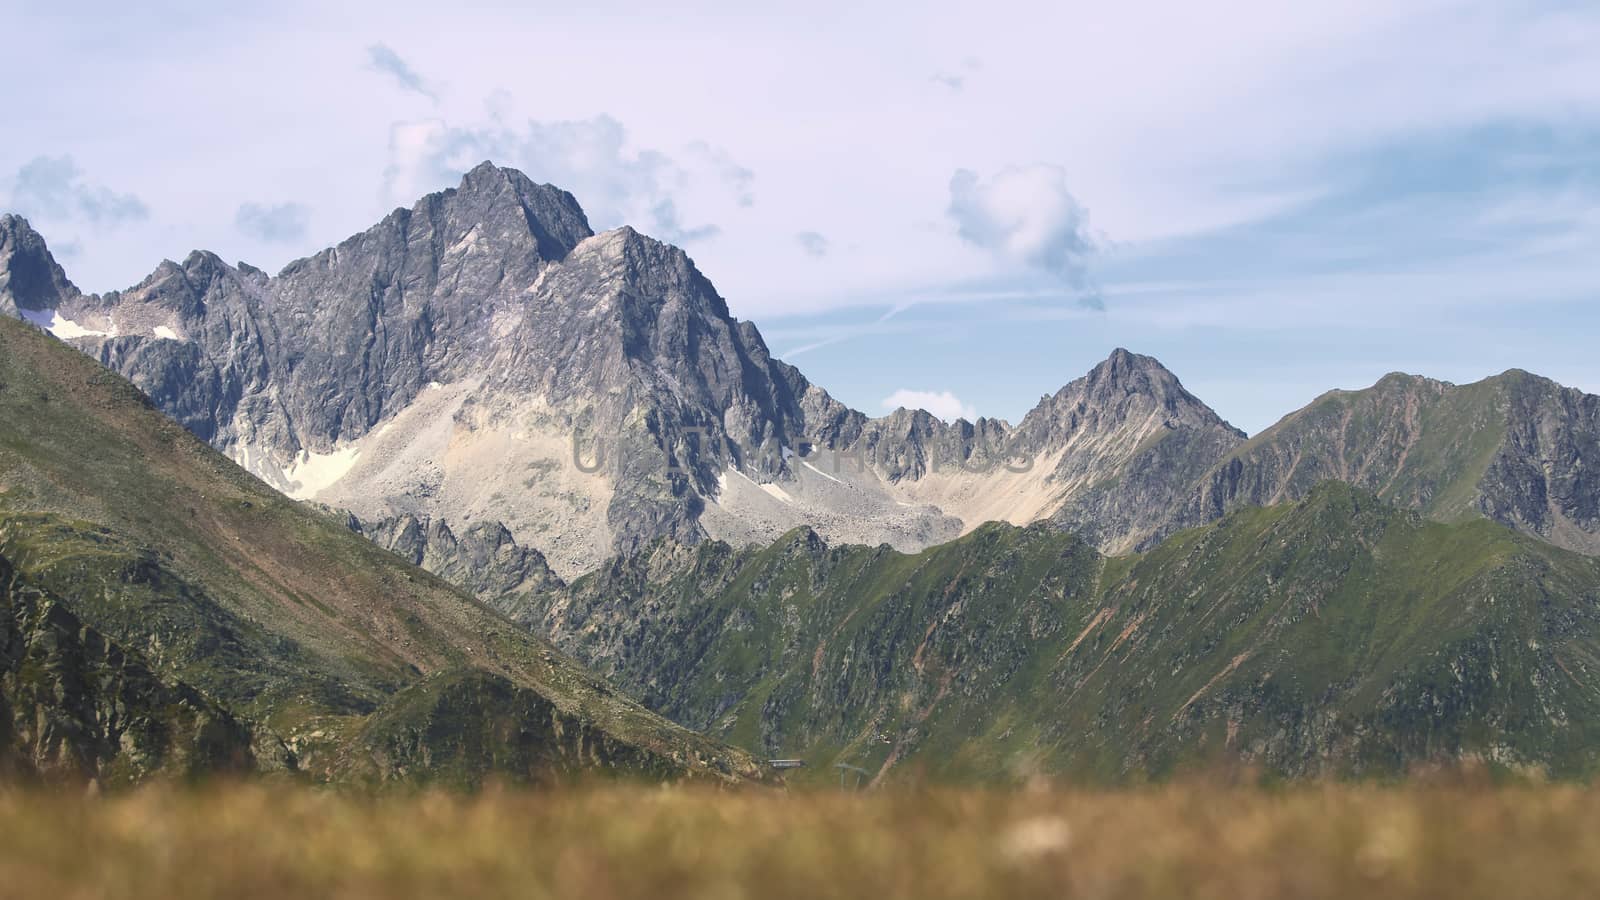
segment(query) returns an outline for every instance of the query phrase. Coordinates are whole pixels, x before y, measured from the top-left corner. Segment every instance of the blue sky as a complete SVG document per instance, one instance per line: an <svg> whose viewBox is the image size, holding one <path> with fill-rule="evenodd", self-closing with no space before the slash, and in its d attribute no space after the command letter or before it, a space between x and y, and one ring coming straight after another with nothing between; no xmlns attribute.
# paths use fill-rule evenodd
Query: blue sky
<svg viewBox="0 0 1600 900"><path fill-rule="evenodd" d="M1017 417L1120 345L1159 357L1225 417L1254 432L1329 387L1360 387L1395 369L1464 381L1517 366L1600 391L1594 348L1600 315L1600 7L1587 3L1432 0L1084 4L792 4L556 5L288 4L252 11L195 3L22 5L0 3L14 77L0 85L9 139L0 143L0 208L28 214L84 289L118 289L198 246L271 269L358 231L487 157L574 191L599 228L625 223L684 245L741 316L758 322L772 347L842 399L872 413L918 398L940 412Z"/></svg>

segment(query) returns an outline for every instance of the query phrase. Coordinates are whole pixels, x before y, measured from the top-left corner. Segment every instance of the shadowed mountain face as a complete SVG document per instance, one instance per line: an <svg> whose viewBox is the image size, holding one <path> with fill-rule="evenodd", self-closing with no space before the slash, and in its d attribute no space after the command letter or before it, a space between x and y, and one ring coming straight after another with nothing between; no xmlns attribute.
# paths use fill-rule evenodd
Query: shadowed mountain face
<svg viewBox="0 0 1600 900"><path fill-rule="evenodd" d="M1158 361L1121 350L1038 405L1021 421L942 422L924 411L901 410L875 420L842 405L770 354L755 326L730 317L727 304L682 251L624 228L595 235L572 196L486 162L449 189L273 276L202 253L162 266L135 289L103 296L80 295L23 219L0 218L0 308L47 328L127 376L182 425L288 495L350 510L365 523L407 517L461 532L475 523L499 523L520 546L537 548L558 575L569 579L658 538L766 543L798 525L812 526L828 540L920 549L959 537L992 520L1024 525L1044 518L1084 536L1102 552L1127 552L1240 507L1298 499L1323 479L1342 480L1444 521L1482 514L1573 550L1600 552L1596 399L1517 372L1464 388L1397 375L1366 391L1331 393L1251 441L1193 396Z"/></svg>
<svg viewBox="0 0 1600 900"><path fill-rule="evenodd" d="M667 716L767 754L802 757L827 774L840 761L891 779L904 770L958 778L1022 778L1041 772L1111 780L1160 776L1188 766L1243 762L1289 776L1400 773L1414 766L1479 760L1505 769L1581 777L1595 773L1600 755L1600 563L1479 519L1452 525L1431 522L1332 481L1315 488L1301 502L1236 512L1212 525L1180 533L1144 555L1107 559L1079 538L1045 527L986 526L954 542L908 556L884 547L829 546L805 528L764 549L663 543L640 556L620 559L529 606L520 617Z"/></svg>
<svg viewBox="0 0 1600 900"><path fill-rule="evenodd" d="M669 723L617 694L553 648L457 590L348 530L344 522L277 494L164 416L129 382L34 328L0 317L0 594L0 764L45 775L78 773L105 780L255 765L293 768L319 779L436 780L470 784L490 776L539 781L596 769L665 777L692 775L735 780L759 774L748 756ZM467 533L469 548L487 545L476 530Z"/></svg>

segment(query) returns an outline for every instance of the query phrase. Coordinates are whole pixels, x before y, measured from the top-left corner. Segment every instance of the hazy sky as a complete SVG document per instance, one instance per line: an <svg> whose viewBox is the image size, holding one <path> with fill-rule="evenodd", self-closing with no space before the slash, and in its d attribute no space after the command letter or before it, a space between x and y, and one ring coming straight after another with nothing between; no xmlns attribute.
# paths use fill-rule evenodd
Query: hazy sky
<svg viewBox="0 0 1600 900"><path fill-rule="evenodd" d="M1592 2L1299 2L952 4L657 4L285 3L246 13L215 3L0 3L8 60L1 82L0 208L28 214L81 288L100 291L133 285L160 262L203 247L271 270L360 230L487 158L572 190L598 229L625 223L685 247L741 317L757 320L773 349L851 405L876 413L899 401L1012 419L1119 346L1156 355L1234 424L1255 432L1327 387L1361 387L1396 369L1465 382L1515 365L1600 392L1600 5Z"/></svg>

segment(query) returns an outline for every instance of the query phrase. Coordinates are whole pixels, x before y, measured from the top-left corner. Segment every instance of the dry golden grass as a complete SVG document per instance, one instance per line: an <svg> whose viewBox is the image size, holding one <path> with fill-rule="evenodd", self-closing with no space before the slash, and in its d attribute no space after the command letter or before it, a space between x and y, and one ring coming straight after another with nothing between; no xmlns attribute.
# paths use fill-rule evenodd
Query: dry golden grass
<svg viewBox="0 0 1600 900"><path fill-rule="evenodd" d="M195 789L149 788L99 799L23 790L0 795L0 896L57 900L110 897L623 898L1318 897L1584 897L1600 893L1600 791L1574 787L1425 786L1421 787L1316 786L1280 790L1184 785L1116 791L907 790L867 794L603 786L543 791L358 795L328 790L253 784Z"/></svg>

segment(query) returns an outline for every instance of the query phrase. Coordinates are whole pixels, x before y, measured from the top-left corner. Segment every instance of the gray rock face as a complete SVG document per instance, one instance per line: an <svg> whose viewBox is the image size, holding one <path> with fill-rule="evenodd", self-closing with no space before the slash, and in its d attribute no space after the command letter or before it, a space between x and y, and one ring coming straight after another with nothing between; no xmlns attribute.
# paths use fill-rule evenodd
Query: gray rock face
<svg viewBox="0 0 1600 900"><path fill-rule="evenodd" d="M474 370L491 348L492 318L513 307L540 270L592 233L571 194L533 183L514 171L481 166L466 177L460 188L424 197L412 210L397 210L375 227L311 258L291 263L276 278L243 264L231 267L212 253L194 252L182 263L164 262L137 287L99 297L82 295L68 283L36 234L22 220L8 217L1 231L13 303L27 308L60 310L66 318L113 316L124 333L92 341L102 362L133 379L158 404L219 449L263 448L285 463L301 451L325 452L343 439L358 438L432 381L453 381Z"/></svg>
<svg viewBox="0 0 1600 900"><path fill-rule="evenodd" d="M774 361L755 327L733 320L722 298L682 251L625 228L587 240L536 284L497 354L489 363L482 397L538 397L563 413L563 423L607 467L616 491L606 515L620 549L631 549L662 534L693 541L703 535L695 521L703 496L714 490L718 470L729 463L767 474L783 471L782 454L759 454L751 449L793 444L805 431L800 399L808 385L792 370Z"/></svg>
<svg viewBox="0 0 1600 900"><path fill-rule="evenodd" d="M1594 555L1600 548L1600 398L1524 372L1513 371L1463 387L1416 376L1390 374L1368 390L1330 392L1233 451L1204 474L1147 543L1179 529L1209 522L1234 509L1303 499L1322 481L1341 481L1373 492L1387 500L1445 522L1485 516L1568 549Z"/></svg>
<svg viewBox="0 0 1600 900"><path fill-rule="evenodd" d="M79 293L23 219L0 218L0 309L45 325L136 382L169 415L283 491L354 510L364 521L501 521L523 546L537 546L565 577L660 538L766 541L799 524L813 524L831 539L919 548L997 519L1023 524L1044 518L1083 534L1103 552L1128 552L1238 507L1302 498L1322 479L1344 480L1440 518L1484 514L1571 548L1597 552L1594 399L1544 383L1503 390L1396 377L1358 395L1331 394L1248 443L1155 360L1122 350L1039 404L1016 426L994 419L946 423L923 411L901 410L876 420L843 405L771 354L754 325L731 318L727 304L683 251L624 228L594 235L572 195L485 162L453 189L433 194L355 237L272 275L201 252L161 266L135 288L99 297ZM811 451L844 454L862 466L856 474L801 465Z"/></svg>
<svg viewBox="0 0 1600 900"><path fill-rule="evenodd" d="M1155 359L1119 349L1087 375L1044 398L1014 427L993 418L945 423L923 411L900 410L884 418L856 423L839 434L843 443L861 453L890 482L915 482L938 470L973 478L1010 472L1043 496L1039 511L1064 529L1080 532L1105 551L1126 551L1164 524L1174 504L1185 499L1195 480L1247 437L1184 389L1178 379Z"/></svg>
<svg viewBox="0 0 1600 900"><path fill-rule="evenodd" d="M1476 508L1486 515L1570 549L1600 555L1600 398L1521 371L1502 376L1506 415L1506 436L1477 486Z"/></svg>
<svg viewBox="0 0 1600 900"><path fill-rule="evenodd" d="M76 289L50 254L43 239L21 217L7 214L0 217L0 313L16 316L23 310L53 310L70 297L78 295Z"/></svg>
<svg viewBox="0 0 1600 900"><path fill-rule="evenodd" d="M282 489L296 490L296 465L366 437L409 405L431 384L480 383L458 415L465 426L516 427L532 401L545 413L541 427L601 454L612 493L603 514L619 550L660 535L698 540L697 512L724 464L781 472L781 454L772 463L740 449L798 440L808 386L796 371L773 360L755 328L730 318L726 304L683 252L625 228L595 237L572 195L486 163L469 173L458 188L434 194L332 249L290 264L276 277L202 253L164 264L135 288L102 296L84 296L71 286L27 222L8 216L3 230L7 306L54 310L92 335L62 334L128 377L185 426ZM812 396L812 404L828 410L838 404Z"/></svg>
<svg viewBox="0 0 1600 900"><path fill-rule="evenodd" d="M543 555L534 549L520 546L500 522L477 522L457 536L445 521L405 515L367 524L350 515L349 528L416 565L476 594L482 600L509 614L518 612L529 595L559 589L565 584L550 568Z"/></svg>

